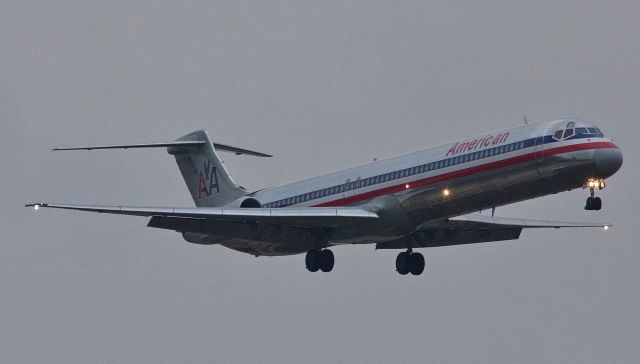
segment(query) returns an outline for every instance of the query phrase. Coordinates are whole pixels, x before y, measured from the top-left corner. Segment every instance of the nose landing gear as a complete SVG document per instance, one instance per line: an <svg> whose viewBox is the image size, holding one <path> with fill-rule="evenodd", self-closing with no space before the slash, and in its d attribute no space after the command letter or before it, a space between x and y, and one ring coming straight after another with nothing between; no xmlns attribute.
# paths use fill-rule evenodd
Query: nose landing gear
<svg viewBox="0 0 640 364"><path fill-rule="evenodd" d="M595 197L595 189L597 188L600 190L604 189L606 186L605 180L589 179L586 185L590 190L590 197L586 200L585 210L593 211L597 211L601 210L602 206L602 201L600 197Z"/></svg>

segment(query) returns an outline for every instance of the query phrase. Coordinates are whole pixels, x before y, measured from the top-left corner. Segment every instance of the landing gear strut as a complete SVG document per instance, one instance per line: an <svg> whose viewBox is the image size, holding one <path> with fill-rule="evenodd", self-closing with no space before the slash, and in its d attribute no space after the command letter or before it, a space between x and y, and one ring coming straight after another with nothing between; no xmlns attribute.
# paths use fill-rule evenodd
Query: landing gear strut
<svg viewBox="0 0 640 364"><path fill-rule="evenodd" d="M420 275L424 271L425 265L425 261L424 256L420 253L415 253L409 248L406 252L399 253L396 259L396 271L402 275L406 275L410 273L413 275Z"/></svg>
<svg viewBox="0 0 640 364"><path fill-rule="evenodd" d="M600 180L590 179L587 183L587 185L590 190L590 197L586 200L585 210L593 211L597 211L601 210L602 206L602 201L600 197L595 197L595 189L597 188L601 190L606 187L605 180Z"/></svg>
<svg viewBox="0 0 640 364"><path fill-rule="evenodd" d="M331 250L327 249L320 250L316 249L312 249L307 252L305 259L306 268L311 272L317 272L319 269L323 272L329 272L333 269L334 265L334 255Z"/></svg>

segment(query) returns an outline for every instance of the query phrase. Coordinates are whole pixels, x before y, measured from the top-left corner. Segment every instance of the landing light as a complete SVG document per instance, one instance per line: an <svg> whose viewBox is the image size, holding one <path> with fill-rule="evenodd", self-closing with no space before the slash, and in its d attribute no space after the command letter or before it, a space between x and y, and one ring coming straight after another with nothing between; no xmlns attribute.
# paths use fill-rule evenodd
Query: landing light
<svg viewBox="0 0 640 364"><path fill-rule="evenodd" d="M610 228L608 227L610 226L606 225L602 228L606 231Z"/></svg>
<svg viewBox="0 0 640 364"><path fill-rule="evenodd" d="M410 185L409 184L405 184L405 189L409 189L410 187Z"/></svg>
<svg viewBox="0 0 640 364"><path fill-rule="evenodd" d="M445 188L443 191L443 196L445 197L449 197L450 195L450 190Z"/></svg>
<svg viewBox="0 0 640 364"><path fill-rule="evenodd" d="M35 206L34 204L34 209L35 211L39 210L40 206L41 205L36 204Z"/></svg>
<svg viewBox="0 0 640 364"><path fill-rule="evenodd" d="M599 179L589 178L586 185L589 188L593 189L597 188L601 190L605 188L606 186L606 181L603 179Z"/></svg>

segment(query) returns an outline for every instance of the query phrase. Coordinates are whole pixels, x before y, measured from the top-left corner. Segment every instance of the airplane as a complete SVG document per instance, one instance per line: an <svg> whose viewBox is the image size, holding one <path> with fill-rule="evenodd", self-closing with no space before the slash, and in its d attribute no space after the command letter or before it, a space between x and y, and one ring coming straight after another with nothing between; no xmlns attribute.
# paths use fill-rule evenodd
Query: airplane
<svg viewBox="0 0 640 364"><path fill-rule="evenodd" d="M621 149L595 125L574 117L522 125L477 136L295 182L250 192L235 182L218 156L218 151L262 157L272 157L268 154L212 142L207 132L202 129L165 143L117 145L53 149L58 150L76 150L165 148L175 159L196 207L136 207L33 203L25 206L36 208L54 208L149 217L148 227L178 231L186 241L195 244L218 245L257 256L280 256L306 253L305 264L309 272L332 272L335 260L331 247L347 244L375 244L375 249L399 249L395 270L402 275L421 275L425 267L425 258L414 249L511 240L518 239L523 229L578 227L601 227L607 229L611 224L529 220L494 216L496 207L579 188L589 189L589 194L584 209L594 211L602 209L602 201L595 192L606 187L606 180L621 168L623 160ZM491 216L478 213L491 208Z"/></svg>

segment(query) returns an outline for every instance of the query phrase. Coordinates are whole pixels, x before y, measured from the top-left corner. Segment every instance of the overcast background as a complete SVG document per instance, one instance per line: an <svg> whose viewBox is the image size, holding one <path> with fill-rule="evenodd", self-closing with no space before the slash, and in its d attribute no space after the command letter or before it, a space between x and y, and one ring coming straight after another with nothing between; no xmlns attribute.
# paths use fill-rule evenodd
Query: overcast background
<svg viewBox="0 0 640 364"><path fill-rule="evenodd" d="M640 3L634 1L177 1L112 2L0 0L0 227L0 358L6 362L354 362L627 363L640 361L640 249L638 243L638 128L640 121ZM35 213L22 204L36 201L173 206L193 205L173 159L161 150L55 153L48 150L57 146L166 141L203 127L218 141L274 154L272 160L224 155L234 178L251 190L522 123L523 114L531 120L574 115L596 123L623 148L626 163L601 194L605 207L599 214L582 210L588 192L579 190L498 209L497 215L615 223L611 231L591 230L525 231L520 241L424 250L428 265L422 277L400 276L394 270L395 251L375 251L372 246L335 247L336 267L329 275L305 271L304 256L256 258L217 246L190 246L177 233L145 228L146 219L50 210Z"/></svg>

